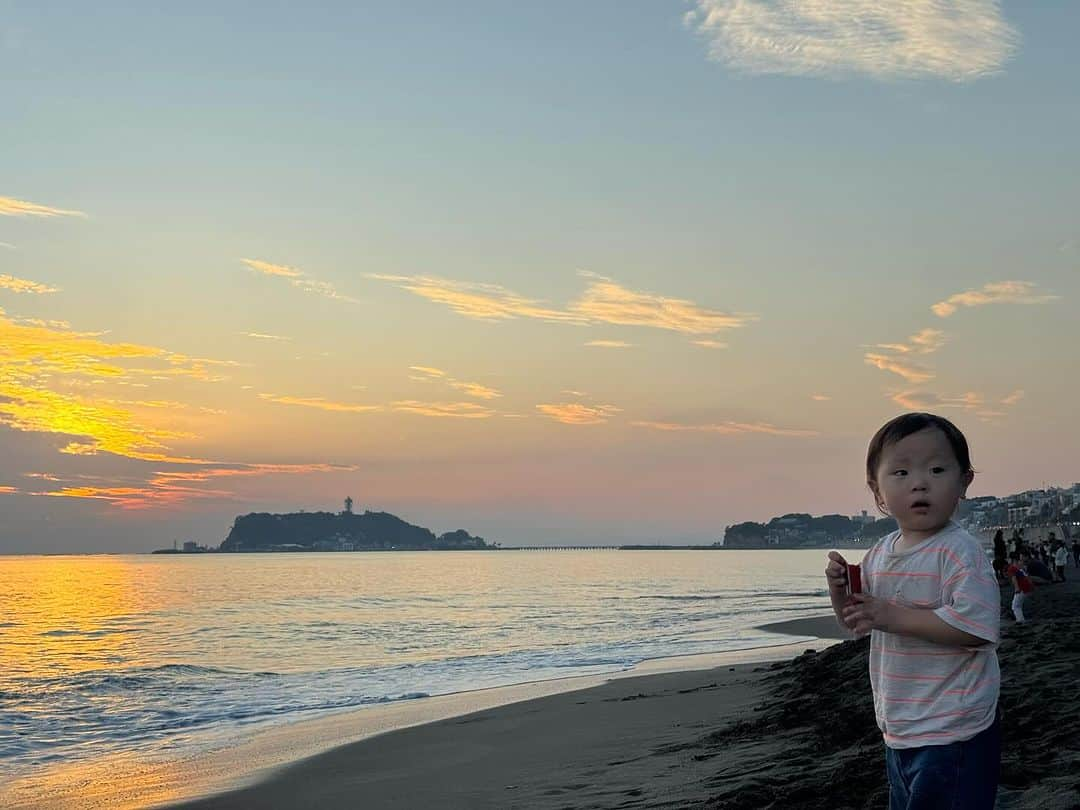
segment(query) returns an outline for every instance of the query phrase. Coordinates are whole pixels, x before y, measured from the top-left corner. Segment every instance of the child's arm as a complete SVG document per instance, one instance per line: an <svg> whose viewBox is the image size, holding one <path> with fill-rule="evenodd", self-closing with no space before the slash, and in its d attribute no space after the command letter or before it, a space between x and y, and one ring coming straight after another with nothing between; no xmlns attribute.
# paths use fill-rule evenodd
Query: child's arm
<svg viewBox="0 0 1080 810"><path fill-rule="evenodd" d="M968 647L975 647L989 643L987 640L958 629L939 618L932 609L904 607L883 599L877 599L867 594L857 594L852 597L852 603L842 610L844 624L854 629L857 636L874 629L895 634L911 636L942 645Z"/></svg>
<svg viewBox="0 0 1080 810"><path fill-rule="evenodd" d="M1020 593L1021 589L1018 583L1018 581L1015 575L1011 575L1010 579L1015 592Z"/></svg>

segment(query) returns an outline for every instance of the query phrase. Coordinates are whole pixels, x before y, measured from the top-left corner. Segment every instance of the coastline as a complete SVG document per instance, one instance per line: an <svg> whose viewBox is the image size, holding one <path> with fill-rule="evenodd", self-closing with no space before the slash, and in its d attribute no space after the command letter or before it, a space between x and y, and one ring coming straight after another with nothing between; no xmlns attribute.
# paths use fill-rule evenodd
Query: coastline
<svg viewBox="0 0 1080 810"><path fill-rule="evenodd" d="M702 674L734 667L739 670L795 657L809 648L833 643L814 636L817 619L801 619L778 623L788 629L777 631L777 644L739 650L645 660L627 671L538 681L449 694L362 708L268 728L195 756L159 763L146 763L118 756L71 765L0 785L0 805L11 810L32 810L61 807L67 810L120 810L151 807L196 807L200 799L253 788L298 765L347 747L440 723L452 723L481 712L501 712L524 703L549 700L628 681L657 678L657 689L668 679L692 684ZM762 625L758 629L772 629L773 625Z"/></svg>
<svg viewBox="0 0 1080 810"><path fill-rule="evenodd" d="M793 659L611 679L603 685L495 708L381 735L293 763L242 789L169 806L173 810L249 810L308 807L383 810L436 806L451 810L593 808L700 808L710 810L877 808L887 805L882 742L875 722L867 674L868 639L838 643L823 639ZM1061 810L1080 806L1080 704L1068 693L1080 662L1080 580L1038 589L1029 604L1032 621L1021 626L1004 619L999 655L1002 669L1003 751L998 807L1019 810ZM830 616L776 623L783 630L838 629ZM1001 592L1003 609L1012 597L1007 586ZM849 784L858 784L857 794L843 789Z"/></svg>

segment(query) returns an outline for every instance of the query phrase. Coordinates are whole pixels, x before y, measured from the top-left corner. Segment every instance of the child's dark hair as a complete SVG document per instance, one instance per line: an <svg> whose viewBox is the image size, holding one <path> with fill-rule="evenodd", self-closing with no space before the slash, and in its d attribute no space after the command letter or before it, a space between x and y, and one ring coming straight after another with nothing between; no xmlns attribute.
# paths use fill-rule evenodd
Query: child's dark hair
<svg viewBox="0 0 1080 810"><path fill-rule="evenodd" d="M962 432L948 419L933 414L917 412L904 414L893 419L880 428L871 440L868 449L866 465L868 483L876 481L877 470L884 450L908 436L927 428L936 428L944 433L960 466L962 474L974 474L968 444Z"/></svg>

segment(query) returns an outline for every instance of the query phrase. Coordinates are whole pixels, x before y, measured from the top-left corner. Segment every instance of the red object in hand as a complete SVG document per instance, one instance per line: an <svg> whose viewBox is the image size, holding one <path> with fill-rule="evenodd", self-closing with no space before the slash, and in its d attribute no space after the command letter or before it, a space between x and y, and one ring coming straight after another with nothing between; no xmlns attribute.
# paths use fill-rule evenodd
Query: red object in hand
<svg viewBox="0 0 1080 810"><path fill-rule="evenodd" d="M848 592L851 594L857 594L862 593L861 568L860 564L847 564Z"/></svg>

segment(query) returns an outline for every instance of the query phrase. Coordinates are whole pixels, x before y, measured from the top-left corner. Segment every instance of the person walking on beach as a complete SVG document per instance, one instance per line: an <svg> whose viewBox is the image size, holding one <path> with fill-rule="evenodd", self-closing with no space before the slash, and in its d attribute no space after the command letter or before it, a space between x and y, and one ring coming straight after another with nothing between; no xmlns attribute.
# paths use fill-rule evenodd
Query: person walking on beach
<svg viewBox="0 0 1080 810"><path fill-rule="evenodd" d="M1080 539L1073 541L1072 551L1074 560L1075 567L1080 568Z"/></svg>
<svg viewBox="0 0 1080 810"><path fill-rule="evenodd" d="M1055 573L1059 582L1066 582L1065 569L1068 562L1068 551L1062 542L1054 553Z"/></svg>
<svg viewBox="0 0 1080 810"><path fill-rule="evenodd" d="M1021 564L1020 555L1013 551L1011 555L1012 564L1007 568L1007 574L1014 589L1014 594L1011 606L1014 617L1017 623L1025 623L1025 617L1023 610L1023 605L1029 593L1033 592L1034 586Z"/></svg>
<svg viewBox="0 0 1080 810"><path fill-rule="evenodd" d="M837 551L829 552L826 573L831 602L838 621L858 638L870 633L869 669L877 723L883 734L890 791L890 810L927 810L946 806L955 810L992 810L1000 772L1001 729L998 702L1000 676L996 648L999 639L1000 595L993 571L979 541L951 519L974 476L967 440L951 421L928 413L907 413L888 422L871 438L866 461L867 482L881 511L895 518L900 528L878 541L862 560L863 593L847 595L847 563Z"/></svg>

